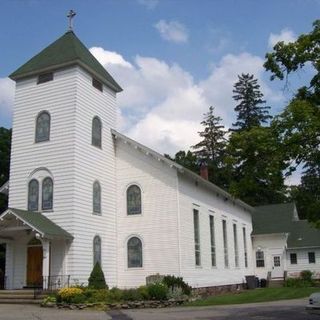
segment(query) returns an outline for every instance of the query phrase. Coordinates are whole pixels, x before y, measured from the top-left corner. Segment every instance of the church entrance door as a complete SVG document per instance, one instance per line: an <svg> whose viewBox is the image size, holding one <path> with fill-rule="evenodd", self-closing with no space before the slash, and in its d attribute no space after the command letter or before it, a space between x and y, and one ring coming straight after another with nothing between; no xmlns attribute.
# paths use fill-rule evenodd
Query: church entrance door
<svg viewBox="0 0 320 320"><path fill-rule="evenodd" d="M29 245L27 249L27 287L42 287L43 283L42 278L43 252L43 249L41 243L39 244Z"/></svg>

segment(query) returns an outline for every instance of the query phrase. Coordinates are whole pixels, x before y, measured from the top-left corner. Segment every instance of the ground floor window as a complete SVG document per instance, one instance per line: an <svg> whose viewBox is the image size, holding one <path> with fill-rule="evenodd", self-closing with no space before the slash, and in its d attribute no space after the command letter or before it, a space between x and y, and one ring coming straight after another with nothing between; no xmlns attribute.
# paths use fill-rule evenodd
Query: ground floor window
<svg viewBox="0 0 320 320"><path fill-rule="evenodd" d="M316 261L315 256L315 252L308 252L308 254L309 264L317 262Z"/></svg>
<svg viewBox="0 0 320 320"><path fill-rule="evenodd" d="M265 267L264 252L262 250L258 250L257 252L256 250L256 267Z"/></svg>
<svg viewBox="0 0 320 320"><path fill-rule="evenodd" d="M293 264L297 264L297 254L295 253L291 253L290 256L290 263Z"/></svg>

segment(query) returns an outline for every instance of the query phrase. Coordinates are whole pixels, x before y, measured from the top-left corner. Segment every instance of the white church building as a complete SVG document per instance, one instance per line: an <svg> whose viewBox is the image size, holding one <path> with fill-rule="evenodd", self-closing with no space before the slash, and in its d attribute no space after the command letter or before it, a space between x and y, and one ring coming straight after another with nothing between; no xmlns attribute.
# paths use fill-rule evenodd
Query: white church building
<svg viewBox="0 0 320 320"><path fill-rule="evenodd" d="M86 283L95 263L100 262L108 285L122 288L135 287L146 283L146 277L157 274L182 276L192 287L205 287L243 284L246 275L255 275L255 262L251 236L253 230L252 215L254 208L237 199L200 176L116 131L117 106L115 97L123 90L93 56L71 30L62 36L11 74L10 78L16 82L13 123L10 180L1 190L9 193L9 208L0 217L0 243L5 244L5 266L6 288L13 289L36 286L49 287L54 283L61 285Z"/></svg>

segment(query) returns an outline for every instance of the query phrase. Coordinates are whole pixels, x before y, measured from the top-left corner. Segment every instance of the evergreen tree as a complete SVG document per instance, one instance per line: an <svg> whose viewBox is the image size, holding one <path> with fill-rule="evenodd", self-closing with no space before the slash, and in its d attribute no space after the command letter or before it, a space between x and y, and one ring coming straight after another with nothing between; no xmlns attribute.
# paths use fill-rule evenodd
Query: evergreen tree
<svg viewBox="0 0 320 320"><path fill-rule="evenodd" d="M214 107L210 105L209 111L204 114L204 119L201 123L204 128L199 134L202 139L199 143L191 147L198 160L198 168L200 168L200 164L203 162L207 164L209 173L209 180L214 183L223 188L227 188L229 183L228 176L226 170L224 161L226 144L227 142L225 138L226 131L221 123L222 120L221 117L214 115Z"/></svg>
<svg viewBox="0 0 320 320"><path fill-rule="evenodd" d="M104 274L100 265L97 261L92 271L88 280L89 286L90 288L97 289L106 289L107 287L107 285L105 279Z"/></svg>
<svg viewBox="0 0 320 320"><path fill-rule="evenodd" d="M3 127L0 127L0 186L1 186L6 182L9 180L10 159L11 143L11 129L7 129ZM8 200L6 195L2 194L0 194L0 213L1 213L6 209L8 204L7 200Z"/></svg>
<svg viewBox="0 0 320 320"><path fill-rule="evenodd" d="M233 99L240 103L234 108L237 113L237 121L233 125L234 127L233 131L248 130L256 126L260 126L268 121L271 117L269 114L268 110L271 107L265 106L266 101L263 99L263 95L260 90L260 86L257 79L254 79L254 76L249 74L242 74L240 77L238 74L238 82L235 83L233 93Z"/></svg>

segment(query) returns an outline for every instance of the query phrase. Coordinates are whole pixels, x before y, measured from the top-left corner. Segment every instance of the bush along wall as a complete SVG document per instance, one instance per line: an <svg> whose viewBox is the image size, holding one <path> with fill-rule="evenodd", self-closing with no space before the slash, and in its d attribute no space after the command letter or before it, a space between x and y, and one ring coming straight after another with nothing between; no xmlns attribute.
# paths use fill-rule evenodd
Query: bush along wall
<svg viewBox="0 0 320 320"><path fill-rule="evenodd" d="M99 267L101 267L96 265L90 277L89 283L89 287L78 287L64 288L52 295L45 298L43 302L43 306L73 309L82 309L99 306L104 306L109 309L150 308L156 308L180 305L190 299L191 295L191 287L186 284L182 278L171 276L163 277L161 281L132 289L123 289L113 288L109 290L107 286L103 283ZM97 274L100 274L97 281Z"/></svg>

